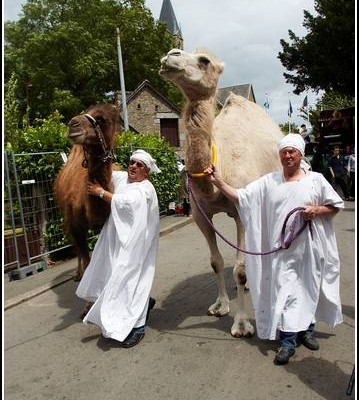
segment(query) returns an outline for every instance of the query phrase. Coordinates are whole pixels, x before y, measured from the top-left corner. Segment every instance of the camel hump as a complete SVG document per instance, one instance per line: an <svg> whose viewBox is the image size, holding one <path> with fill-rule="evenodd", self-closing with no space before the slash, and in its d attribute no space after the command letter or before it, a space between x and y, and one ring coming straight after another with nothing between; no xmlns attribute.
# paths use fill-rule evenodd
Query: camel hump
<svg viewBox="0 0 359 400"><path fill-rule="evenodd" d="M223 108L234 106L241 106L248 100L242 96L234 93L231 91L225 101Z"/></svg>

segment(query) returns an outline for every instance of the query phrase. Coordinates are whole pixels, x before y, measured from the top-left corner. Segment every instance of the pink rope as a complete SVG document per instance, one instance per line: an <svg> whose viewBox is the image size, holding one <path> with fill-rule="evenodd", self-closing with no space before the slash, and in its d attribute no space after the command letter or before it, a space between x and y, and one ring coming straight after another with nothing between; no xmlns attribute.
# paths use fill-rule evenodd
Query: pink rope
<svg viewBox="0 0 359 400"><path fill-rule="evenodd" d="M299 207L295 208L288 213L285 219L282 227L280 236L281 244L280 246L269 251L263 252L255 252L242 249L225 238L214 226L212 222L208 217L199 203L193 192L192 187L192 180L191 176L187 173L187 184L188 190L192 197L197 207L218 236L222 238L225 242L239 251L251 255L266 255L274 253L283 250L288 249L291 245L294 240L303 232L308 225L312 239L313 239L313 235L311 221L307 220L303 222L303 224L297 232L295 232L295 228L297 224L300 215L305 208L303 207ZM289 235L287 239L285 239L285 234L288 221L291 215L295 214L294 218L289 228Z"/></svg>

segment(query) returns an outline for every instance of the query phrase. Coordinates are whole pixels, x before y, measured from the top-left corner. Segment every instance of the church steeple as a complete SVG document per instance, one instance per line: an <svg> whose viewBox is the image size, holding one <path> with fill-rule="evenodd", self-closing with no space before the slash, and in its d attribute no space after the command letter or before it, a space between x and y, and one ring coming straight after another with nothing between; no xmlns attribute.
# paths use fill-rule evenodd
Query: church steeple
<svg viewBox="0 0 359 400"><path fill-rule="evenodd" d="M160 14L159 20L167 25L168 31L173 35L176 47L183 50L183 40L181 30L176 18L172 5L170 0L163 0L163 2Z"/></svg>

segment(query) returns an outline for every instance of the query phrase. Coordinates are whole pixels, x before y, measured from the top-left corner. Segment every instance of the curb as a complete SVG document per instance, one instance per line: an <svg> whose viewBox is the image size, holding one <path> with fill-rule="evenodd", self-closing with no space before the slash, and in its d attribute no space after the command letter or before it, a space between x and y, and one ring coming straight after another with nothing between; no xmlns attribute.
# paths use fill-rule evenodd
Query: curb
<svg viewBox="0 0 359 400"><path fill-rule="evenodd" d="M188 216L190 217L185 217L187 218L183 220L175 223L165 228L161 229L160 233L160 237L164 236L172 232L177 229L181 228L193 222L192 216Z"/></svg>
<svg viewBox="0 0 359 400"><path fill-rule="evenodd" d="M4 311L14 307L39 295L58 286L71 280L73 280L73 276L66 276L58 280L44 285L38 288L32 290L8 300L4 304ZM164 236L168 234L193 222L192 216L190 216L185 219L181 221L176 222L169 226L160 230L160 237Z"/></svg>
<svg viewBox="0 0 359 400"><path fill-rule="evenodd" d="M24 294L17 296L12 299L5 301L4 307L4 311L5 311L20 304L33 298L43 293L64 283L68 281L73 280L72 276L68 277L66 277L55 282L44 285L38 288L32 290Z"/></svg>

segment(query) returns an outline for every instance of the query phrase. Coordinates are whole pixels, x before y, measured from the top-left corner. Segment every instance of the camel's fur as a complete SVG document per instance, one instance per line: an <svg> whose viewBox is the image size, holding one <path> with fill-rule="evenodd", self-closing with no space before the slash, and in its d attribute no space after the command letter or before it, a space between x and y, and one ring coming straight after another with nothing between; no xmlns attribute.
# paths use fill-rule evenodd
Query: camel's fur
<svg viewBox="0 0 359 400"><path fill-rule="evenodd" d="M200 51L190 54L174 48L161 61L160 75L176 84L186 96L187 102L183 112L187 146L185 160L187 171L191 173L201 173L211 162L211 141L215 144L218 159L216 167L226 182L235 188L239 188L269 172L281 169L278 153L278 142L283 136L279 128L262 108L242 97L231 93L219 115L215 119L216 94L218 79L223 70L223 64L207 51ZM218 291L217 301L207 309L210 315L221 316L229 314L229 300L224 281L224 263L217 246L215 233L191 199L193 217L209 244L211 265L217 275ZM214 213L225 212L235 220L237 228L237 241L240 248L244 248L244 231L234 204L230 202L205 178L193 178L193 192L207 215L212 220ZM253 335L254 329L248 318L248 306L245 302L244 292L246 280L243 253L238 251L233 273L237 285L238 311L235 316L231 334L236 337Z"/></svg>
<svg viewBox="0 0 359 400"><path fill-rule="evenodd" d="M107 192L112 190L111 182L112 166L111 160L104 162L100 159L103 150L92 123L81 113L70 120L67 133L73 145L67 161L56 177L54 184L54 190L57 204L63 214L65 232L73 241L78 258L78 263L75 280L80 280L90 260L87 238L88 228L98 228L102 227L110 212L110 205L99 198L87 195L87 181L97 181ZM91 106L86 112L96 120L103 134L108 149L114 149L115 134L119 129L119 112L117 108L109 104ZM86 156L87 168L82 165Z"/></svg>

